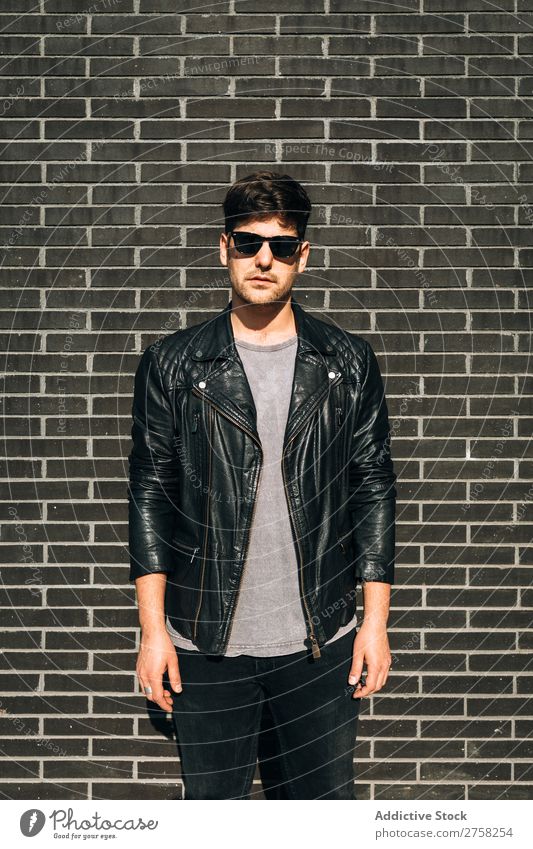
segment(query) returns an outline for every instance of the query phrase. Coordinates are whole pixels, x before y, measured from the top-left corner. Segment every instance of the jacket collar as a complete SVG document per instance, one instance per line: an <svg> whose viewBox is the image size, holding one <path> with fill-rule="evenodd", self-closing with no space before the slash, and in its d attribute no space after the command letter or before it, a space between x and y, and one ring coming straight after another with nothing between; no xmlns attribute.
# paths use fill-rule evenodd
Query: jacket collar
<svg viewBox="0 0 533 849"><path fill-rule="evenodd" d="M206 322L194 339L190 353L191 358L195 360L228 359L238 359L231 319L232 301L230 300L226 307L210 321ZM292 294L291 305L293 310L298 338L298 355L304 352L321 353L331 355L335 353L335 347L318 322L306 311L299 304Z"/></svg>

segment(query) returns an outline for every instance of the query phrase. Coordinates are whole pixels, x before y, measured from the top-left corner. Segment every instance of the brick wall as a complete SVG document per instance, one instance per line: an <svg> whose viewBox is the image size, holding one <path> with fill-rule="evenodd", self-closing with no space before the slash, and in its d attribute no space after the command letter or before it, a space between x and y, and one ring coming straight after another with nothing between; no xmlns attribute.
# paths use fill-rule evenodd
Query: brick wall
<svg viewBox="0 0 533 849"><path fill-rule="evenodd" d="M308 235L314 245L310 267L296 284L300 302L371 341L385 373L399 483L397 581L393 593L390 638L395 663L386 689L363 707L359 730L357 769L360 798L525 798L531 795L531 630L531 532L532 470L528 444L529 287L532 281L533 164L533 4L532 0L359 2L344 0L237 0L204 5L168 0L3 0L1 23L1 283L5 411L2 592L0 729L2 754L0 793L6 798L179 798L179 765L169 724L150 715L135 685L136 610L127 575L126 476L133 374L142 348L160 336L204 319L228 303L228 280L217 259L222 199L230 182L262 165L288 171L307 186L315 206Z"/></svg>

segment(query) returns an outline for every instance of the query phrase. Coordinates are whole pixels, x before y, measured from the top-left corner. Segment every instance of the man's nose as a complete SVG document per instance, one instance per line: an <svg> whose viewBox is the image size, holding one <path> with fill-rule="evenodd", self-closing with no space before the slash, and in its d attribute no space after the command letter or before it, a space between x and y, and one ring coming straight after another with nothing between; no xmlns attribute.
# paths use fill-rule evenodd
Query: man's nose
<svg viewBox="0 0 533 849"><path fill-rule="evenodd" d="M255 263L263 268L271 265L273 257L268 241L264 241L261 248L258 252L255 257Z"/></svg>

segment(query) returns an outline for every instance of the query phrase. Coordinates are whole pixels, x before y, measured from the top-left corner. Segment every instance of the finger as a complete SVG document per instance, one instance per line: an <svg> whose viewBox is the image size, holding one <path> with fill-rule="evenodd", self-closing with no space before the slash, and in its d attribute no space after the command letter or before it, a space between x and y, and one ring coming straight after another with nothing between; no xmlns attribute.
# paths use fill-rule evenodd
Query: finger
<svg viewBox="0 0 533 849"><path fill-rule="evenodd" d="M152 685L153 692L147 697L161 707L163 707L164 701L163 689L161 683L158 685Z"/></svg>
<svg viewBox="0 0 533 849"><path fill-rule="evenodd" d="M173 695L171 691L167 690L163 690L163 696L164 708L167 712L172 709L173 705Z"/></svg>
<svg viewBox="0 0 533 849"><path fill-rule="evenodd" d="M139 677L144 697L148 700L159 706L163 711L168 712L171 702L166 700L165 701L162 683L162 679L153 678L143 675ZM146 687L151 688L152 692L146 692Z"/></svg>
<svg viewBox="0 0 533 849"><path fill-rule="evenodd" d="M182 686L178 660L176 653L174 656L170 656L168 663L168 676L170 685L175 692L182 692Z"/></svg>
<svg viewBox="0 0 533 849"><path fill-rule="evenodd" d="M355 698L364 697L369 695L374 691L377 680L377 674L374 672L368 671L366 682L363 684L359 681L354 692L353 697Z"/></svg>
<svg viewBox="0 0 533 849"><path fill-rule="evenodd" d="M136 671L138 681L142 692L144 693L145 687L149 687L154 685L151 685L149 676L148 672L145 668L141 666L137 666Z"/></svg>
<svg viewBox="0 0 533 849"><path fill-rule="evenodd" d="M157 702L158 699L162 697L162 682L161 678L155 678L145 675L143 678L144 689L146 698L151 701ZM146 692L147 689L150 692Z"/></svg>
<svg viewBox="0 0 533 849"><path fill-rule="evenodd" d="M376 693L380 691L383 687L383 683L384 683L381 677L379 677L375 685L373 692Z"/></svg>
<svg viewBox="0 0 533 849"><path fill-rule="evenodd" d="M378 689L382 689L387 681L388 675L388 670L384 669L380 675L378 679Z"/></svg>
<svg viewBox="0 0 533 849"><path fill-rule="evenodd" d="M368 686L366 680L361 677L362 678L359 678L355 687L356 691L360 691L366 686Z"/></svg>
<svg viewBox="0 0 533 849"><path fill-rule="evenodd" d="M163 711L168 712L170 703L165 697L162 687L159 687L159 689L154 688L154 692L149 696L150 700L159 706Z"/></svg>
<svg viewBox="0 0 533 849"><path fill-rule="evenodd" d="M155 696L153 692L147 692L146 688L147 687L143 686L143 694L146 699L150 701L154 701L155 700ZM149 688L149 685L145 685L148 686Z"/></svg>
<svg viewBox="0 0 533 849"><path fill-rule="evenodd" d="M379 677L381 686L385 684L389 676L390 668L390 663L386 662L382 666L379 673Z"/></svg>
<svg viewBox="0 0 533 849"><path fill-rule="evenodd" d="M147 694L145 692L145 688L146 684L145 683L145 679L139 676L138 679L141 692L146 698L148 698Z"/></svg>
<svg viewBox="0 0 533 849"><path fill-rule="evenodd" d="M355 689L353 696L355 698L366 697L370 695L374 692L375 686L368 678L364 681L359 681Z"/></svg>
<svg viewBox="0 0 533 849"><path fill-rule="evenodd" d="M360 678L362 673L364 659L363 655L358 654L353 656L350 670L348 678L348 683L351 685L355 685Z"/></svg>

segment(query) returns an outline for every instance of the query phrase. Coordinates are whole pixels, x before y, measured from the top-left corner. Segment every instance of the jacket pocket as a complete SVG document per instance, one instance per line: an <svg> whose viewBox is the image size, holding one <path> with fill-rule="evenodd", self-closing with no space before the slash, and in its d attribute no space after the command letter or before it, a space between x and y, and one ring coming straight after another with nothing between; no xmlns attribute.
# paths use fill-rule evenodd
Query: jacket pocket
<svg viewBox="0 0 533 849"><path fill-rule="evenodd" d="M343 425L345 409L340 405L335 406L335 427L334 432L335 450L333 455L335 466L333 473L334 482L335 482L336 505L335 509L338 517L342 514L346 497L345 492L345 484L347 476L345 444L345 429Z"/></svg>
<svg viewBox="0 0 533 849"><path fill-rule="evenodd" d="M199 426L200 412L199 410L195 410L193 414L193 419L191 427L192 456L193 464L193 472L201 481L202 473L202 447L201 443L202 439L202 432Z"/></svg>
<svg viewBox="0 0 533 849"><path fill-rule="evenodd" d="M343 432L342 428L344 409L340 406L336 406L335 411L335 436L336 450L335 454L338 468L337 471L342 470L343 454L342 448L343 442Z"/></svg>
<svg viewBox="0 0 533 849"><path fill-rule="evenodd" d="M351 541L352 530L350 530L341 534L337 531L337 540L339 548L347 561L350 553Z"/></svg>
<svg viewBox="0 0 533 849"><path fill-rule="evenodd" d="M200 549L200 545L193 546L186 544L175 538L172 542L173 549L179 559L179 561L185 565L193 565L197 560Z"/></svg>
<svg viewBox="0 0 533 849"><path fill-rule="evenodd" d="M200 590L200 546L184 544L177 538L173 541L174 557L174 569L167 579L165 598L165 610L176 630L185 637L190 639L192 635L192 628Z"/></svg>

